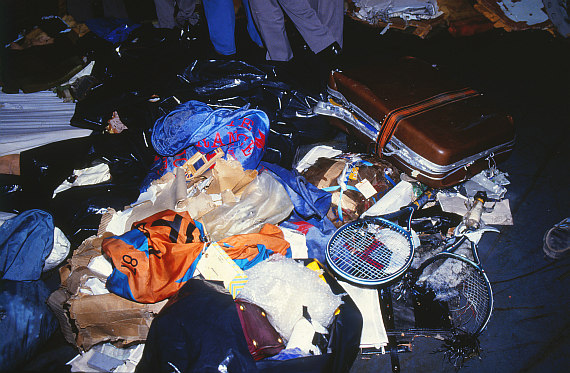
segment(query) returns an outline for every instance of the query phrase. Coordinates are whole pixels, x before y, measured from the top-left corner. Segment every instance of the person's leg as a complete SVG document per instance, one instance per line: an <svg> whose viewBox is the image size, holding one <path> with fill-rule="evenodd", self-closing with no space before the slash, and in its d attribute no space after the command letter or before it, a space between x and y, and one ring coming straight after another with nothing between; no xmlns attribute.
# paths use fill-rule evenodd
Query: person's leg
<svg viewBox="0 0 570 373"><path fill-rule="evenodd" d="M317 15L316 10L312 8L308 0L280 0L278 1L310 48L315 54L323 50L335 42L335 39L329 30L321 21Z"/></svg>
<svg viewBox="0 0 570 373"><path fill-rule="evenodd" d="M343 43L343 34L344 12L344 0L310 0L316 3L314 9L316 9L318 18L321 20L322 24L326 26L330 33L342 49Z"/></svg>
<svg viewBox="0 0 570 373"><path fill-rule="evenodd" d="M215 50L222 55L231 55L236 53L235 34L235 12L232 0L202 0L205 15L208 26L210 38Z"/></svg>
<svg viewBox="0 0 570 373"><path fill-rule="evenodd" d="M157 15L158 25L159 28L167 28L171 29L176 26L175 22L174 13L174 4L175 4L174 0L154 0Z"/></svg>
<svg viewBox="0 0 570 373"><path fill-rule="evenodd" d="M282 10L277 0L249 0L252 17L257 25L259 32L267 50L267 54L266 59L272 61L288 61L292 59L293 53L285 29L285 18Z"/></svg>
<svg viewBox="0 0 570 373"><path fill-rule="evenodd" d="M251 10L249 4L249 0L243 0L243 6L246 14L247 22L247 30L253 42L258 45L258 46L263 47L263 43L255 25L254 21L252 17Z"/></svg>
<svg viewBox="0 0 570 373"><path fill-rule="evenodd" d="M197 0L177 0L178 7L178 11L176 15L176 22L179 27L183 27L187 21L191 25L197 24L199 19L195 11Z"/></svg>

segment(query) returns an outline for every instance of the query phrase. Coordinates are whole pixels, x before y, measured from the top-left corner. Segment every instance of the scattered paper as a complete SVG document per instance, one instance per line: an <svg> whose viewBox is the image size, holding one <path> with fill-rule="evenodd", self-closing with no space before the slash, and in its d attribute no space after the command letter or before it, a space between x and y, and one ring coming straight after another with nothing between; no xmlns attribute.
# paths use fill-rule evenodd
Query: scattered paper
<svg viewBox="0 0 570 373"><path fill-rule="evenodd" d="M361 215L362 217L371 216L378 216L397 211L402 207L413 201L413 185L406 181L401 181L390 190L377 202Z"/></svg>
<svg viewBox="0 0 570 373"><path fill-rule="evenodd" d="M508 198L497 202L485 202L484 206L484 210L481 216L481 220L488 225L514 225ZM457 214L463 216L467 213L469 200L465 197L458 193L452 195L440 192L436 195L443 211Z"/></svg>

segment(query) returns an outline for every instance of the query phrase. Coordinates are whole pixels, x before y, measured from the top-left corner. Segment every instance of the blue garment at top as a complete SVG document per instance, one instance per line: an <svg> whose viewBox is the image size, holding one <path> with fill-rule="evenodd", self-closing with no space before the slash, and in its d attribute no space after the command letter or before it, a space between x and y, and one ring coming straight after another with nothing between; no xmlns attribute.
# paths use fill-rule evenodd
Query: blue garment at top
<svg viewBox="0 0 570 373"><path fill-rule="evenodd" d="M215 49L219 53L223 55L230 55L236 53L235 33L235 13L233 0L204 0L202 1L209 30L210 38ZM246 13L247 23L247 29L252 41L261 47L263 44L252 19L251 13L248 0L243 0L243 5Z"/></svg>

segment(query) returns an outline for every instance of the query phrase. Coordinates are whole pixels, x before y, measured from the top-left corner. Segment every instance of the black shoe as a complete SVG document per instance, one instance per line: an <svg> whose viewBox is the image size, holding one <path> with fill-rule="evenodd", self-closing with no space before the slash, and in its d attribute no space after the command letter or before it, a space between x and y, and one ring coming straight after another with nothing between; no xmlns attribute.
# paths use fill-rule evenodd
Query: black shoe
<svg viewBox="0 0 570 373"><path fill-rule="evenodd" d="M341 69L341 64L342 50L340 46L336 41L323 50L316 54L318 66L318 70L320 89L320 93L326 97L326 93L328 84L331 78L332 71L339 70Z"/></svg>
<svg viewBox="0 0 570 373"><path fill-rule="evenodd" d="M338 43L335 42L330 45L318 53L316 55L319 61L320 62L325 65L331 70L340 69L341 65L342 49Z"/></svg>
<svg viewBox="0 0 570 373"><path fill-rule="evenodd" d="M548 257L552 259L558 259L570 251L570 218L566 218L557 224L547 231L544 237L544 241L543 250Z"/></svg>

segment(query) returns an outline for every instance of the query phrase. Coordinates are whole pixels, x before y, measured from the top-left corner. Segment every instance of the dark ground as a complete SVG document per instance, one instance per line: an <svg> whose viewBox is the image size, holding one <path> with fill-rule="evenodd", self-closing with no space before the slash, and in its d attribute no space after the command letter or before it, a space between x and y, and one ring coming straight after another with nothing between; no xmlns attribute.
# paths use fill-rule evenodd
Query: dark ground
<svg viewBox="0 0 570 373"><path fill-rule="evenodd" d="M482 262L492 283L495 299L495 307L490 323L480 338L482 353L481 358L469 360L461 372L538 372L567 371L570 364L570 292L570 257L554 260L547 259L542 250L544 232L569 215L569 179L568 162L570 155L568 144L570 123L570 70L570 42L543 31L522 31L509 33L498 29L469 37L454 38L444 31L434 31L425 40L398 30L390 30L384 35L379 35L380 30L347 20L345 26L344 64L355 66L373 56L392 58L405 54L423 58L494 99L513 116L517 130L517 141L514 151L508 160L498 165L499 169L509 174L508 194L515 226L500 226L500 234L486 233L479 247ZM451 371L455 369L440 353L433 353L442 343L431 338L420 337L413 340L411 352L399 354L402 372ZM27 365L29 371L62 371L63 365L77 353L56 334L45 350ZM366 357L358 355L350 373L392 371L389 354ZM244 40L243 32L238 32L238 49L245 58L263 58L263 54Z"/></svg>
<svg viewBox="0 0 570 373"><path fill-rule="evenodd" d="M499 165L499 169L509 174L508 197L515 225L500 227L500 234L486 233L479 246L481 260L492 284L495 300L494 312L487 328L480 337L482 358L469 360L461 372L538 372L567 371L570 364L569 314L570 258L566 257L555 261L546 258L542 250L544 232L570 214L567 194L570 184L568 161L570 157L568 142L570 120L568 103L570 43L543 31L506 32L495 30L469 37L455 38L444 32L434 34L424 40L396 31L389 31L386 35L349 23L346 28L345 51L350 59L352 54L411 55L424 58L493 98L513 116L517 130L517 142L511 158ZM455 371L441 353L433 354L442 344L436 340L420 337L414 340L411 353L399 353L402 372ZM390 372L391 366L389 354L366 359L361 356L354 363L351 372Z"/></svg>

